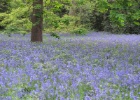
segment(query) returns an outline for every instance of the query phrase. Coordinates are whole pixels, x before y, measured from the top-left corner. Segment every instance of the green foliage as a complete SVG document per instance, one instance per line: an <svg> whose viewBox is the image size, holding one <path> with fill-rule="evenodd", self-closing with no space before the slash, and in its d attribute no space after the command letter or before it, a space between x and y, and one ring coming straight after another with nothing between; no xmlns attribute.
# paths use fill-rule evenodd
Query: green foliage
<svg viewBox="0 0 140 100"><path fill-rule="evenodd" d="M83 100L85 96L85 93L88 93L89 91L89 93L93 90L90 85L82 83L78 86L78 91L80 95L80 100Z"/></svg>
<svg viewBox="0 0 140 100"><path fill-rule="evenodd" d="M90 16L90 21L92 29L95 29L99 31L108 31L118 33L134 33L138 34L140 30L138 27L140 26L140 17L139 19L140 13L139 14L140 10L140 1L134 0L99 0L95 2L95 7L92 12L89 16Z"/></svg>
<svg viewBox="0 0 140 100"><path fill-rule="evenodd" d="M1 26L5 27L5 31L4 32L8 34L15 33L22 33L20 34L24 33L22 34L28 33L31 29L32 24L31 23L29 19L29 8L27 7L17 7L19 8L14 9L16 8L11 9L11 10L10 12L0 13L0 20L3 20L0 22L0 26Z"/></svg>
<svg viewBox="0 0 140 100"><path fill-rule="evenodd" d="M138 5L135 0L130 0L132 1L128 0L124 0L122 1L114 2L111 7L112 11L111 9L111 12L114 11L114 13L110 13L110 18L113 22L112 23L117 26L119 26L118 29L119 30L123 32L124 33L139 33L139 31L135 31L135 27L136 28L140 25L134 23L139 23L140 19L139 20L140 13L137 12L140 12ZM115 18L117 19L113 19L113 17ZM112 16L114 15L117 17Z"/></svg>
<svg viewBox="0 0 140 100"><path fill-rule="evenodd" d="M72 17L67 15L63 17L61 21L63 22L61 23L64 23L67 27L69 25L72 20Z"/></svg>
<svg viewBox="0 0 140 100"><path fill-rule="evenodd" d="M109 5L108 1L106 0L98 0L97 5L97 10L102 13L103 13L107 11L108 11Z"/></svg>
<svg viewBox="0 0 140 100"><path fill-rule="evenodd" d="M56 38L59 39L60 39L60 36L56 33L52 32L51 35L51 36Z"/></svg>
<svg viewBox="0 0 140 100"><path fill-rule="evenodd" d="M73 34L80 35L84 35L88 32L86 28L78 27L80 28L77 28L70 32Z"/></svg>
<svg viewBox="0 0 140 100"><path fill-rule="evenodd" d="M8 10L9 0L1 0L0 7L0 12L4 12Z"/></svg>
<svg viewBox="0 0 140 100"><path fill-rule="evenodd" d="M34 9L40 9L41 7L41 5L40 4L36 4L34 7Z"/></svg>
<svg viewBox="0 0 140 100"><path fill-rule="evenodd" d="M139 34L140 28L140 1L138 0L44 0L44 6L43 19L44 17L43 24L43 31L47 33L52 33L50 32L57 33L67 33L71 32L77 34L85 34L87 30L94 29L98 31L108 31L118 33L134 33ZM5 28L5 32L8 33L20 33L27 33L31 30L32 24L30 20L32 18L30 18L32 14L32 4L33 0L8 0L6 1L2 0L2 2L0 5L0 11L2 8L2 12L0 14L0 28ZM42 6L36 4L35 8L38 9ZM40 17L40 13L36 15ZM4 7L6 7L6 10L4 10ZM82 27L80 26L84 26L84 28Z"/></svg>
<svg viewBox="0 0 140 100"><path fill-rule="evenodd" d="M78 19L79 21L79 18L74 16L70 16L65 14L66 15L62 15L64 16L62 17L57 16L54 12L49 11L45 11L44 20L44 27L45 27L44 31L48 33L55 32L56 33L65 32L63 33L70 32L75 26L75 24ZM48 17L45 17L46 16Z"/></svg>

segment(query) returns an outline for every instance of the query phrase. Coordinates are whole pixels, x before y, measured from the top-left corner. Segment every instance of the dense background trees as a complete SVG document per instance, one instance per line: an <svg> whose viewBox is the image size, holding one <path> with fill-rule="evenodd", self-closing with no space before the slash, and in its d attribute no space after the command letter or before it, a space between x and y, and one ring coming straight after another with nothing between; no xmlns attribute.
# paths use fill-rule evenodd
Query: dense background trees
<svg viewBox="0 0 140 100"><path fill-rule="evenodd" d="M44 20L43 21L43 32L46 33L66 33L68 32L78 34L83 34L87 32L87 30L106 31L112 32L115 33L122 33L139 34L140 30L140 0L44 0L44 5L43 3L44 8L43 13ZM5 33L21 33L25 34L30 32L32 25L31 18L33 6L32 8L32 0L2 0L0 6L0 29L4 29Z"/></svg>

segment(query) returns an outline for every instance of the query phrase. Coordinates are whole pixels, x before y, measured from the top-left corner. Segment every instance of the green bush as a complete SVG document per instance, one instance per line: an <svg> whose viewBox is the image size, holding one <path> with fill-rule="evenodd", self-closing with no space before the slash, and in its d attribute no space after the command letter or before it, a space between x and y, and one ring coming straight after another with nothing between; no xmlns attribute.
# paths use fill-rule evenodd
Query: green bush
<svg viewBox="0 0 140 100"><path fill-rule="evenodd" d="M12 8L10 12L0 13L0 21L1 19L0 24L0 26L3 27L4 27L4 33L8 34L10 37L10 34L15 33L19 33L25 35L27 32L28 34L31 29L32 25L32 24L29 18L29 14L30 12L28 8L29 7L19 7L15 9L13 7L13 10Z"/></svg>
<svg viewBox="0 0 140 100"><path fill-rule="evenodd" d="M78 35L86 35L88 31L86 28L82 28L81 27L77 28L70 32L73 34Z"/></svg>

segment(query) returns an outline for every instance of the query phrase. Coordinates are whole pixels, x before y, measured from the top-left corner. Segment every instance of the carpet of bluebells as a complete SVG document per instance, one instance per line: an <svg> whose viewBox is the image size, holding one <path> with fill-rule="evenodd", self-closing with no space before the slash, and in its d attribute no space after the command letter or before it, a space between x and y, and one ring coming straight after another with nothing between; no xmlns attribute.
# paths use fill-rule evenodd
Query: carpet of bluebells
<svg viewBox="0 0 140 100"><path fill-rule="evenodd" d="M0 37L0 100L140 100L140 35L115 35L104 33L92 33L85 36L62 35L60 40L53 37L46 35L43 36L45 42L41 43L30 43L30 35L25 35L24 37L20 35L14 34L10 37L1 34Z"/></svg>

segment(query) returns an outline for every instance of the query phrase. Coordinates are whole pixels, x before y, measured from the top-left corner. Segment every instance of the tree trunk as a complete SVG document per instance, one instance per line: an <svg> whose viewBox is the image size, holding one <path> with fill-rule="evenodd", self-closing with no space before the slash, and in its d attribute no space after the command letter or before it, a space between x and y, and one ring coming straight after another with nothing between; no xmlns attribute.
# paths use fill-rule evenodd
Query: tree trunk
<svg viewBox="0 0 140 100"><path fill-rule="evenodd" d="M43 40L42 39L42 35L43 21L43 0L33 0L33 11L31 20L32 22L31 38L31 42L42 42Z"/></svg>

